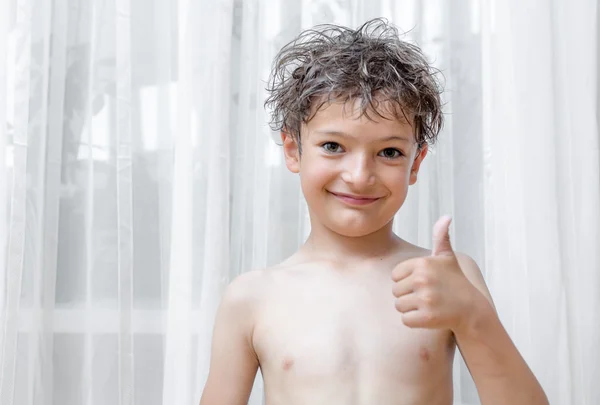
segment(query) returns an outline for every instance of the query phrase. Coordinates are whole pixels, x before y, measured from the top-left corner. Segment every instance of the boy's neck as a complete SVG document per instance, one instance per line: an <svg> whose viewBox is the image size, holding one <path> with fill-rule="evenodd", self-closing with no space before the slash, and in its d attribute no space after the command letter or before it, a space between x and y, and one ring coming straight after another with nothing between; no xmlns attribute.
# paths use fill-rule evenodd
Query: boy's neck
<svg viewBox="0 0 600 405"><path fill-rule="evenodd" d="M380 259L388 256L407 246L406 242L393 233L392 227L393 221L391 221L382 228L371 234L359 237L350 237L341 235L315 221L311 221L311 232L307 240L300 250L303 255L309 256L315 259L330 260L336 262L346 262L367 261L370 259Z"/></svg>

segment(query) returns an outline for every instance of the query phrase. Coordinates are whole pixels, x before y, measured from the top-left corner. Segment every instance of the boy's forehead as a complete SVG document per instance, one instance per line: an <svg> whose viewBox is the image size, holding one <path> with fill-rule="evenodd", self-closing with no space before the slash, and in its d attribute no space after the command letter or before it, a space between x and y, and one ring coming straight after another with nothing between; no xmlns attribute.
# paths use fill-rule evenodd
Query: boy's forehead
<svg viewBox="0 0 600 405"><path fill-rule="evenodd" d="M318 103L320 107L317 112L313 111L310 119L307 124L308 127L313 129L324 126L338 126L351 127L362 126L386 128L396 131L400 131L405 134L413 134L413 129L411 124L399 109L400 108L391 101L380 101L376 103L376 112L373 106L368 106L365 112L363 108L361 99L350 99L348 100L334 100L330 102Z"/></svg>

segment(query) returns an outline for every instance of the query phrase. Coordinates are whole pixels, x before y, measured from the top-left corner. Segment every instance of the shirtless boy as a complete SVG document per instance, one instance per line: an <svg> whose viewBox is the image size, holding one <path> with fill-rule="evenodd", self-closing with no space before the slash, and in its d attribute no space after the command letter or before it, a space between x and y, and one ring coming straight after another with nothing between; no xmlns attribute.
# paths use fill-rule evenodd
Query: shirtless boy
<svg viewBox="0 0 600 405"><path fill-rule="evenodd" d="M310 214L311 232L305 244L294 255L275 267L245 272L230 283L222 297L214 327L209 375L200 405L246 405L258 367L262 371L267 405L450 405L453 401L452 366L456 345L464 357L483 405L548 405L547 397L501 324L479 268L469 256L453 251L448 233L451 217L440 217L433 229L432 251L413 245L392 232L393 217L405 201L410 184L416 184L419 168L442 125L440 90L432 70L418 48L399 40L396 28L378 18L355 30L330 26L308 31L282 49L275 60L267 102L273 109L273 125L281 131L286 167L299 175Z"/></svg>

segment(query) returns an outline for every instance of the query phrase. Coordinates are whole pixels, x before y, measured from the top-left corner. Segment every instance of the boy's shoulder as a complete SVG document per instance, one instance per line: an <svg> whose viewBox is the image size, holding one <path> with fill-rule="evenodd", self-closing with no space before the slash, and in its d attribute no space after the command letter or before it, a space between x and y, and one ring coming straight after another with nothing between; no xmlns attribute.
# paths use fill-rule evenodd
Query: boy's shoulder
<svg viewBox="0 0 600 405"><path fill-rule="evenodd" d="M246 271L234 277L227 286L225 294L242 301L247 301L256 298L256 295L260 293L260 287L262 286L265 275L263 269L255 269Z"/></svg>
<svg viewBox="0 0 600 405"><path fill-rule="evenodd" d="M230 300L239 302L241 304L247 305L255 303L262 297L264 296L272 281L275 270L280 266L278 265L275 266L249 270L241 273L233 278L227 286L224 295L228 296Z"/></svg>

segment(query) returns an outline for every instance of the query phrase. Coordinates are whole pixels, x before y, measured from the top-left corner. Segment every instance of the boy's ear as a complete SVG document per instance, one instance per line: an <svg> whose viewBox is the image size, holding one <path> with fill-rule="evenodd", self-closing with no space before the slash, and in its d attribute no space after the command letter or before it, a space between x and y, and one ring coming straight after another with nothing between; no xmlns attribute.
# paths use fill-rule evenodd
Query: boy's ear
<svg viewBox="0 0 600 405"><path fill-rule="evenodd" d="M416 184L418 172L421 164L428 152L428 146L426 142L421 148L417 150L417 154L414 160L411 170L409 182L409 186L410 185Z"/></svg>
<svg viewBox="0 0 600 405"><path fill-rule="evenodd" d="M297 142L292 135L284 131L281 132L281 137L283 144L283 150L285 158L285 162L288 169L293 173L298 173L300 166L300 162L299 150Z"/></svg>

